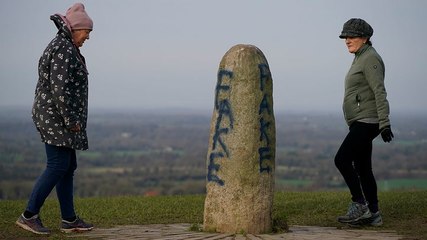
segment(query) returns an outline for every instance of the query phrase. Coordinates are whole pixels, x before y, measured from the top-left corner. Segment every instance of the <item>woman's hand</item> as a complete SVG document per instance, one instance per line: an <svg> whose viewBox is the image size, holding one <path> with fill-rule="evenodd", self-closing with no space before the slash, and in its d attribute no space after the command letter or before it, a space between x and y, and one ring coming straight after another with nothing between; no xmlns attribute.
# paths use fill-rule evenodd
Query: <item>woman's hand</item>
<svg viewBox="0 0 427 240"><path fill-rule="evenodd" d="M381 129L381 135L384 142L388 142L393 141L391 140L395 137L394 136L391 130L391 126L387 126Z"/></svg>
<svg viewBox="0 0 427 240"><path fill-rule="evenodd" d="M69 131L74 132L80 132L81 130L80 124L79 123L75 123L77 124L73 127L69 129L71 130Z"/></svg>

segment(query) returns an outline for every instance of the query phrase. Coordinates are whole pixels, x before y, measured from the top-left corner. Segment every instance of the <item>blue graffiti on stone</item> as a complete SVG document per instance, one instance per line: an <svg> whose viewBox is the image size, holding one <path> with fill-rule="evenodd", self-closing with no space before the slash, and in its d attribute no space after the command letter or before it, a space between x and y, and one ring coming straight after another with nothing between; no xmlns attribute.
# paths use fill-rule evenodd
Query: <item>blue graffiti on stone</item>
<svg viewBox="0 0 427 240"><path fill-rule="evenodd" d="M217 82L215 94L215 110L218 110L219 108L219 96L222 90L226 92L229 91L230 87L229 85L223 85L223 78L224 76L228 76L231 79L233 77L233 73L232 71L224 70L220 70L218 73L217 78Z"/></svg>
<svg viewBox="0 0 427 240"><path fill-rule="evenodd" d="M220 165L215 163L215 159L224 157L224 154L219 152L215 153L212 152L209 157L208 174L207 179L208 177L208 181L212 181L217 183L221 186L225 185L224 184L224 183L225 182L216 175L212 173L215 172L219 171Z"/></svg>
<svg viewBox="0 0 427 240"><path fill-rule="evenodd" d="M268 172L268 174L271 170L270 166L263 166L263 162L266 161L270 160L272 157L271 152L271 148L269 147L260 147L258 150L259 154L260 168L260 172Z"/></svg>
<svg viewBox="0 0 427 240"><path fill-rule="evenodd" d="M270 67L266 64L263 63L258 65L260 72L260 90L263 91L264 91L265 84L268 79L268 78L271 74L269 68Z"/></svg>
<svg viewBox="0 0 427 240"><path fill-rule="evenodd" d="M218 185L223 186L225 182L216 175L220 168L219 164L215 163L215 159L220 158L227 157L227 159L230 155L227 145L223 140L221 136L228 134L233 127L234 123L234 119L232 110L230 102L230 85L226 85L223 81L226 76L231 80L233 77L233 72L226 70L220 70L218 73L218 78L216 87L215 98L215 111L217 111L217 117L215 125L215 130L212 141L212 151L209 156L208 172L207 177L208 181L216 182Z"/></svg>
<svg viewBox="0 0 427 240"><path fill-rule="evenodd" d="M260 120L260 136L259 140L261 143L264 139L266 142L268 146L270 142L270 140L267 131L268 127L270 126L270 122L265 121L263 117L261 117Z"/></svg>
<svg viewBox="0 0 427 240"><path fill-rule="evenodd" d="M267 97L267 93L266 95L265 93L259 107L259 114L261 115L263 111L267 111L267 114L270 115L271 113L270 104Z"/></svg>
<svg viewBox="0 0 427 240"><path fill-rule="evenodd" d="M271 170L271 167L267 164L272 161L273 156L271 151L270 142L270 137L268 133L268 130L271 125L271 122L265 119L271 118L272 110L272 106L266 93L264 93L265 87L266 84L271 75L269 68L267 64L260 64L258 65L260 73L259 75L260 77L260 89L264 94L259 106L260 124L260 139L259 137L260 144L265 145L258 148L259 157L259 161L260 173L267 172L268 174Z"/></svg>

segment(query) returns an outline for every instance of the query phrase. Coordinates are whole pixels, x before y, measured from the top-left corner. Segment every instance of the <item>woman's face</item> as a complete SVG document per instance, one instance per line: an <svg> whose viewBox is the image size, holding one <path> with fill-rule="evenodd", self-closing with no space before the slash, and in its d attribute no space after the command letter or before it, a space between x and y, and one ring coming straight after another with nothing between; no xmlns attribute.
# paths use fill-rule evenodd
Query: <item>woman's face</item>
<svg viewBox="0 0 427 240"><path fill-rule="evenodd" d="M81 29L83 30L73 30L72 32L72 36L74 44L79 48L82 46L85 41L85 40L89 39L89 37L91 30L85 29Z"/></svg>
<svg viewBox="0 0 427 240"><path fill-rule="evenodd" d="M361 48L363 44L367 42L367 38L365 37L347 37L346 39L345 37L345 42L348 49L350 53L355 53Z"/></svg>

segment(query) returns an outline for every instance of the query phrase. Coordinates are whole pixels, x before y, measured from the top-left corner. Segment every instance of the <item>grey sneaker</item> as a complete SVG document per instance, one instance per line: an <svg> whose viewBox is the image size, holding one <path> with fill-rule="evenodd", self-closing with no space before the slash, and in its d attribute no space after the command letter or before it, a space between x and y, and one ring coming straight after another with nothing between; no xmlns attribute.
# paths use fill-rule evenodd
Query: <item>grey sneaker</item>
<svg viewBox="0 0 427 240"><path fill-rule="evenodd" d="M27 219L21 214L17 221L16 222L17 225L26 230L32 232L36 234L46 235L50 234L50 230L44 227L38 214L28 219Z"/></svg>
<svg viewBox="0 0 427 240"><path fill-rule="evenodd" d="M369 226L373 226L377 227L382 225L383 223L382 218L379 211L375 212L377 213L371 213L371 217L366 219L363 219L353 222L347 224L351 227L358 227Z"/></svg>
<svg viewBox="0 0 427 240"><path fill-rule="evenodd" d="M61 229L61 231L66 233L75 232L89 231L93 229L93 224L87 223L86 223L81 219L78 216L77 219L73 222L69 222L65 220L62 220Z"/></svg>
<svg viewBox="0 0 427 240"><path fill-rule="evenodd" d="M374 213L372 213L372 215L369 219L368 218L366 223L369 225L374 226L381 226L383 223L381 215L379 211L378 211Z"/></svg>
<svg viewBox="0 0 427 240"><path fill-rule="evenodd" d="M372 215L367 205L361 204L356 202L352 202L349 206L347 213L343 216L340 216L337 218L338 222L345 223L355 223L360 221L366 219L370 218Z"/></svg>

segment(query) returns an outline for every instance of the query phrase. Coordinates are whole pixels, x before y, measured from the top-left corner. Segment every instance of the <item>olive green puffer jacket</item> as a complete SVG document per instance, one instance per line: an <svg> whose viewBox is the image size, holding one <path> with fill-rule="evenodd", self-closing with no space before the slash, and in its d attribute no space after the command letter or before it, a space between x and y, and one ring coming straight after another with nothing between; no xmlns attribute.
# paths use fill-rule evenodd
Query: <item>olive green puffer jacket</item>
<svg viewBox="0 0 427 240"><path fill-rule="evenodd" d="M345 79L345 91L343 105L343 110L346 121L349 126L355 121L365 119L378 119L380 129L386 126L390 125L389 114L389 104L387 100L387 95L384 83L385 67L383 62L380 56L372 46L365 44L355 53L355 57Z"/></svg>

